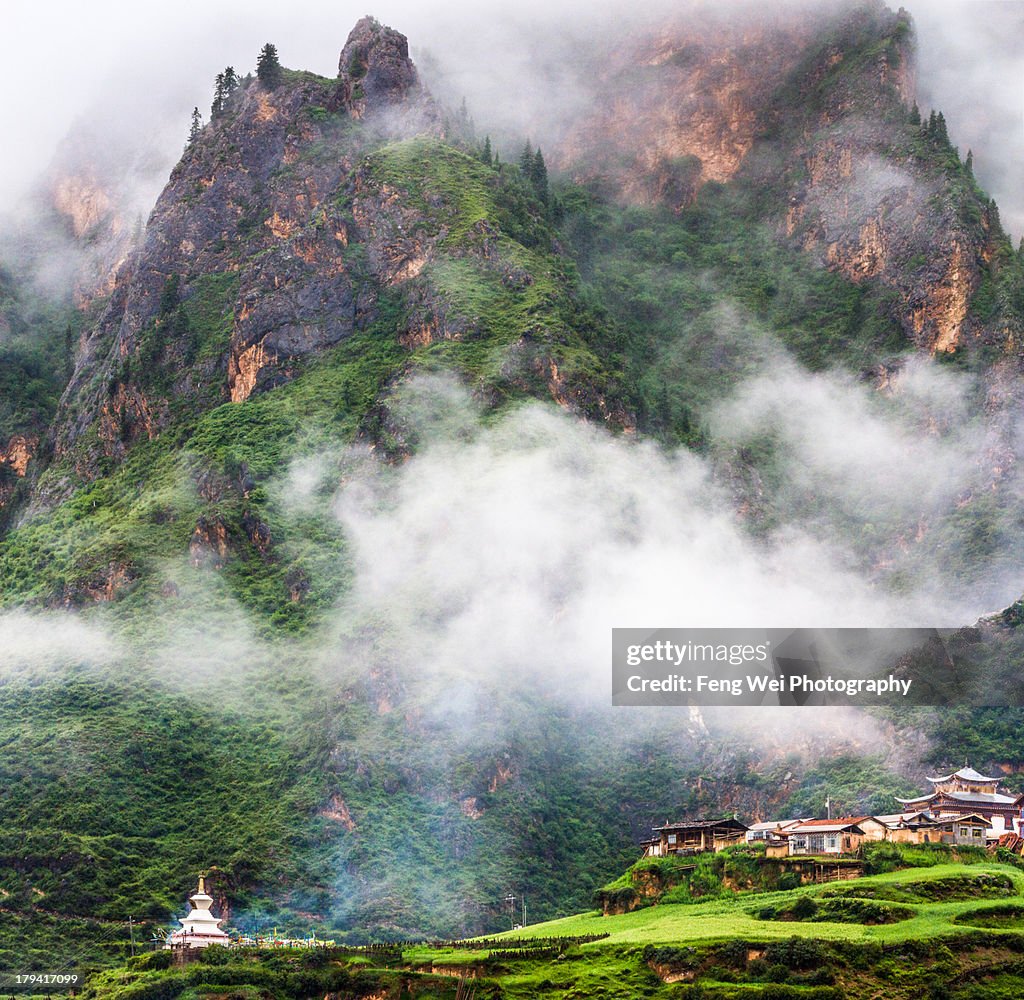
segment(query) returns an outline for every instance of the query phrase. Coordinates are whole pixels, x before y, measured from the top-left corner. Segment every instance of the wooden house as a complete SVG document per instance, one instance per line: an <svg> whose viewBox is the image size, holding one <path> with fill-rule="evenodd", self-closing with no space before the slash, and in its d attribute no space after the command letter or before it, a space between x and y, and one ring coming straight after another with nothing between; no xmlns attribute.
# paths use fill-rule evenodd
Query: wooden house
<svg viewBox="0 0 1024 1000"><path fill-rule="evenodd" d="M644 856L661 856L661 851L660 838L653 837L641 842Z"/></svg>
<svg viewBox="0 0 1024 1000"><path fill-rule="evenodd" d="M890 828L878 817L868 816L861 816L857 817L843 817L835 822L854 823L864 831L864 841L878 841L886 839Z"/></svg>
<svg viewBox="0 0 1024 1000"><path fill-rule="evenodd" d="M938 842L963 846L974 846L985 847L987 843L987 835L989 828L989 822L988 818L979 814L967 814L949 818L937 817L935 823L934 833L938 835Z"/></svg>
<svg viewBox="0 0 1024 1000"><path fill-rule="evenodd" d="M659 855L695 853L710 851L719 851L724 848L744 843L748 826L734 818L713 820L697 820L668 824L653 828L656 844L652 843L647 853Z"/></svg>
<svg viewBox="0 0 1024 1000"><path fill-rule="evenodd" d="M912 844L936 842L936 822L926 812L914 811L901 813L881 815L875 818L886 825L886 839L896 843L907 843Z"/></svg>

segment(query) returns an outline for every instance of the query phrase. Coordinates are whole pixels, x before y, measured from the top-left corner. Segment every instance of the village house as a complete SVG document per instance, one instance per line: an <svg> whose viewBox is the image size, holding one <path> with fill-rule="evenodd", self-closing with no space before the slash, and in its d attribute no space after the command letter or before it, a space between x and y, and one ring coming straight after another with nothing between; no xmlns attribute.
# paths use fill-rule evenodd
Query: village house
<svg viewBox="0 0 1024 1000"><path fill-rule="evenodd" d="M932 784L932 791L909 799L896 798L909 811L927 812L932 817L943 819L960 817L981 816L988 820L987 838L995 839L1005 832L1019 832L1021 812L1024 795L1013 793L1007 794L998 788L1000 778L983 776L968 765L946 776L926 778Z"/></svg>
<svg viewBox="0 0 1024 1000"><path fill-rule="evenodd" d="M849 817L845 817L840 821L856 823L864 832L864 841L878 841L886 839L889 829L886 824L877 817L864 815L866 816Z"/></svg>
<svg viewBox="0 0 1024 1000"><path fill-rule="evenodd" d="M947 819L939 818L936 822L936 830L942 843L951 843L957 845L986 846L989 827L989 818L976 814L967 814Z"/></svg>
<svg viewBox="0 0 1024 1000"><path fill-rule="evenodd" d="M834 855L855 853L867 839L878 839L867 835L864 829L855 821L849 818L821 819L808 821L785 831L790 855Z"/></svg>
<svg viewBox="0 0 1024 1000"><path fill-rule="evenodd" d="M746 841L750 843L767 842L778 837L787 830L793 827L809 821L812 817L805 818L757 822L751 825L746 834Z"/></svg>
<svg viewBox="0 0 1024 1000"><path fill-rule="evenodd" d="M989 819L979 814L967 814L954 817L937 817L925 812L912 812L875 817L887 825L888 829L887 839L899 843L923 844L928 843L942 843L955 845L986 846Z"/></svg>
<svg viewBox="0 0 1024 1000"><path fill-rule="evenodd" d="M717 851L740 844L764 845L766 857L854 854L866 843L885 840L908 844L938 844L983 846L1005 834L1017 835L1024 852L1024 834L1020 834L1024 794L1008 794L999 789L999 779L985 776L966 766L948 775L928 778L933 790L911 799L896 799L904 808L902 812L877 816L864 815L822 819L805 818L761 821L748 825L734 818L686 821L652 828L653 836L642 844L646 856L662 856Z"/></svg>
<svg viewBox="0 0 1024 1000"><path fill-rule="evenodd" d="M886 839L893 842L914 844L935 842L937 838L936 823L926 812L915 811L901 813L881 815L875 818L886 825L887 831Z"/></svg>
<svg viewBox="0 0 1024 1000"><path fill-rule="evenodd" d="M653 828L654 837L645 843L645 854L652 856L666 856L670 854L686 854L720 850L743 843L748 826L734 818L686 821Z"/></svg>

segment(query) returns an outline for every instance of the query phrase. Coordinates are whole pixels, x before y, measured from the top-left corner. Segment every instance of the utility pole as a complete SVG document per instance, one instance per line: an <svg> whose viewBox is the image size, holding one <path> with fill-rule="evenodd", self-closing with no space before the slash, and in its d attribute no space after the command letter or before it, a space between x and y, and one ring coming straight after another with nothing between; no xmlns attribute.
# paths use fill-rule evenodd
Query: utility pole
<svg viewBox="0 0 1024 1000"><path fill-rule="evenodd" d="M514 929L515 919L515 904L517 897L510 892L505 898L506 903L508 903L510 912L510 929Z"/></svg>
<svg viewBox="0 0 1024 1000"><path fill-rule="evenodd" d="M130 930L131 952L132 957L135 957L134 927L133 921L133 918L134 917L130 916L129 921Z"/></svg>
<svg viewBox="0 0 1024 1000"><path fill-rule="evenodd" d="M522 926L525 928L527 924L525 894L521 898L522 908Z"/></svg>

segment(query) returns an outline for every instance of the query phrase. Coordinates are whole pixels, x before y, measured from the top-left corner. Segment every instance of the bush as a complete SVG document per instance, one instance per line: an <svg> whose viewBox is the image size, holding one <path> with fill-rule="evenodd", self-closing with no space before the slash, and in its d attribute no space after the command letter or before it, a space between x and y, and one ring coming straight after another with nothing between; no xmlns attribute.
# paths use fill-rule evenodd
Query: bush
<svg viewBox="0 0 1024 1000"><path fill-rule="evenodd" d="M821 964L825 956L825 952L821 943L815 940L793 936L786 940L772 943L766 948L765 959L770 964L781 964L790 969L805 969Z"/></svg>
<svg viewBox="0 0 1024 1000"><path fill-rule="evenodd" d="M799 898L791 909L792 919L801 920L809 920L814 918L818 911L818 904L810 895L804 895Z"/></svg>
<svg viewBox="0 0 1024 1000"><path fill-rule="evenodd" d="M879 874L893 871L906 866L903 854L897 844L882 841L866 845L863 849L864 865L865 874L870 875Z"/></svg>

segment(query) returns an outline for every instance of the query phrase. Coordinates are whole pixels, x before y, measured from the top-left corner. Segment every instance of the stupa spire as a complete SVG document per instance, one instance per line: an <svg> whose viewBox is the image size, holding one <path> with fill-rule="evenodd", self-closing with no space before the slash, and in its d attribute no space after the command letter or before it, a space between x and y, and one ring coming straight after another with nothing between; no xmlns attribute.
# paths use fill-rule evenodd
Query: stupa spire
<svg viewBox="0 0 1024 1000"><path fill-rule="evenodd" d="M215 944L227 945L231 942L228 934L219 927L223 919L213 917L210 908L214 899L206 892L205 877L199 877L197 891L189 897L192 908L186 916L178 919L182 926L169 937L166 944L166 948L203 948Z"/></svg>

